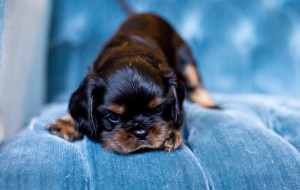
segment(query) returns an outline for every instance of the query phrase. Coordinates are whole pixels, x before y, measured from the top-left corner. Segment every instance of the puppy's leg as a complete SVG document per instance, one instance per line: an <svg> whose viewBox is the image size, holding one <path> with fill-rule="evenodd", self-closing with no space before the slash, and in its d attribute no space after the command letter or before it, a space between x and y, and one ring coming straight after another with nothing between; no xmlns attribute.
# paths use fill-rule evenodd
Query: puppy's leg
<svg viewBox="0 0 300 190"><path fill-rule="evenodd" d="M201 79L197 71L193 57L191 52L187 45L182 41L180 42L178 46L177 51L177 69L184 82L187 89L188 97L191 101L195 102L202 106L209 108L217 108L215 109L221 108L215 104L212 99L210 94L209 93L204 87L201 81Z"/></svg>
<svg viewBox="0 0 300 190"><path fill-rule="evenodd" d="M199 104L202 106L209 108L217 108L219 107L215 105L209 93L204 87L202 84L196 69L195 65L191 63L189 63L185 65L183 71L183 76L186 82L186 86L188 95L188 97L190 100Z"/></svg>
<svg viewBox="0 0 300 190"><path fill-rule="evenodd" d="M60 118L49 123L46 127L49 131L52 134L62 138L66 140L71 142L82 139L83 137L83 135L76 130L76 128L75 124L73 120L69 114L66 114L66 115Z"/></svg>

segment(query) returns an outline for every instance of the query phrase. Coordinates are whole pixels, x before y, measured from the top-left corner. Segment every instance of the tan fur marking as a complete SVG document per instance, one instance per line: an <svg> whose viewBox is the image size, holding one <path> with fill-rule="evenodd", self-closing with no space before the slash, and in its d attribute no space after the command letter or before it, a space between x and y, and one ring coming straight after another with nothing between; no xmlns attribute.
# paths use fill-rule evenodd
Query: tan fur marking
<svg viewBox="0 0 300 190"><path fill-rule="evenodd" d="M209 93L203 88L199 88L195 90L194 91L189 93L188 95L191 101L195 102L204 107L213 107L215 105Z"/></svg>
<svg viewBox="0 0 300 190"><path fill-rule="evenodd" d="M166 149L164 145L167 140L172 148L167 149L170 150L176 148L180 145L181 141L179 143L178 140L182 137L173 139L175 135L170 135L173 136L169 138L170 134L177 133L167 127L167 123L161 124L158 123L153 126L149 133L148 140L140 142L132 133L127 131L123 129L118 129L114 131L103 131L101 134L101 139L103 148L113 151L120 154L126 154L142 149Z"/></svg>
<svg viewBox="0 0 300 190"><path fill-rule="evenodd" d="M125 111L125 106L123 105L114 104L110 106L109 105L108 109L113 112L117 114L122 115Z"/></svg>
<svg viewBox="0 0 300 190"><path fill-rule="evenodd" d="M200 79L198 74L197 71L196 67L192 64L187 64L184 69L183 74L187 82L187 85L192 86L198 85L200 83Z"/></svg>
<svg viewBox="0 0 300 190"><path fill-rule="evenodd" d="M56 120L50 122L46 127L52 134L60 137L68 141L72 141L77 140L82 138L82 134L79 133L76 129L75 123L69 114L67 114L62 117Z"/></svg>
<svg viewBox="0 0 300 190"><path fill-rule="evenodd" d="M177 148L181 145L182 141L181 135L179 130L174 130L170 137L168 138L164 144L165 150L170 151Z"/></svg>
<svg viewBox="0 0 300 190"><path fill-rule="evenodd" d="M157 97L155 98L149 102L148 107L151 109L153 109L159 105L164 101L163 98Z"/></svg>
<svg viewBox="0 0 300 190"><path fill-rule="evenodd" d="M191 64L187 64L184 69L183 74L188 86L199 86L193 91L188 93L188 95L189 99L196 103L197 103L202 106L210 108L210 107L214 107L215 105L209 93L205 90L204 86L202 86L199 75L198 74L195 65Z"/></svg>
<svg viewBox="0 0 300 190"><path fill-rule="evenodd" d="M168 128L167 124L158 123L154 125L150 131L149 135L148 140L150 144L157 148L159 148L161 147L171 131Z"/></svg>

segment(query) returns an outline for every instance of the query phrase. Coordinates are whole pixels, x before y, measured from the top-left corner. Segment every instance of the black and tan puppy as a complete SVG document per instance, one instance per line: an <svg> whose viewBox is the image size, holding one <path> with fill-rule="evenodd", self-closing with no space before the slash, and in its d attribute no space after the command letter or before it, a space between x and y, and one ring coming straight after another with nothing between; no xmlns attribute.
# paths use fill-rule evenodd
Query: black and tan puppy
<svg viewBox="0 0 300 190"><path fill-rule="evenodd" d="M192 54L188 46L168 23L158 16L151 14L136 14L131 16L125 21L117 32L104 47L92 68L87 74L77 90L72 94L69 104L69 114L48 124L47 128L54 134L70 141L79 139L84 135L95 141L99 141L104 148L122 154L127 154L142 149L157 149L170 150L178 148L182 141L180 133L180 128L183 118L182 105L186 90L189 99L205 107L215 107L209 95L202 85L196 70Z"/></svg>

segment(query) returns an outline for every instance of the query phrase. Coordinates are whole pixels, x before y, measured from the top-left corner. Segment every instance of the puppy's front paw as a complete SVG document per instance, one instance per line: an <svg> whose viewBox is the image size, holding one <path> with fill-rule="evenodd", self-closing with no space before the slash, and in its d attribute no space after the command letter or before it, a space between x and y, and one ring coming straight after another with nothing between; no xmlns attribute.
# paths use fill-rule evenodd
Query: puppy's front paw
<svg viewBox="0 0 300 190"><path fill-rule="evenodd" d="M47 124L46 128L48 129L51 134L55 135L64 139L71 142L82 139L83 137L83 135L76 130L75 124L70 115L65 115L65 116L59 119L53 121L48 124Z"/></svg>
<svg viewBox="0 0 300 190"><path fill-rule="evenodd" d="M181 145L182 141L182 138L179 130L175 130L177 131L174 131L166 141L164 144L164 150L169 151L170 151L177 148Z"/></svg>

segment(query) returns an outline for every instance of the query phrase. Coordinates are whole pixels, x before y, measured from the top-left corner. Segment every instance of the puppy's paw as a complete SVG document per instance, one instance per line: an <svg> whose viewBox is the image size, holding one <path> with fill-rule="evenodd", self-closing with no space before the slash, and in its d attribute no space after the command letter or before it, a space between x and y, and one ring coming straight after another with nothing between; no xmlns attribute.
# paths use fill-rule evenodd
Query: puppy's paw
<svg viewBox="0 0 300 190"><path fill-rule="evenodd" d="M189 99L194 102L204 107L212 109L222 109L222 108L214 103L209 93L203 88L198 88L190 92L189 93Z"/></svg>
<svg viewBox="0 0 300 190"><path fill-rule="evenodd" d="M164 150L169 151L170 151L177 148L181 145L182 141L182 138L179 130L175 130L177 131L174 131L166 141L164 144Z"/></svg>
<svg viewBox="0 0 300 190"><path fill-rule="evenodd" d="M71 142L82 139L83 137L83 135L76 130L75 124L70 115L65 115L65 116L59 119L53 121L48 124L47 124L46 128L48 129L50 133L66 140L70 142Z"/></svg>

